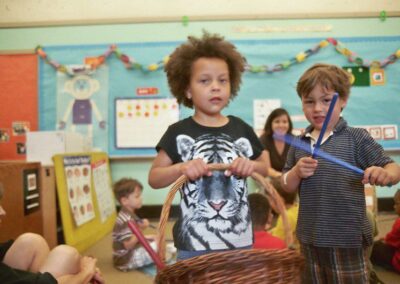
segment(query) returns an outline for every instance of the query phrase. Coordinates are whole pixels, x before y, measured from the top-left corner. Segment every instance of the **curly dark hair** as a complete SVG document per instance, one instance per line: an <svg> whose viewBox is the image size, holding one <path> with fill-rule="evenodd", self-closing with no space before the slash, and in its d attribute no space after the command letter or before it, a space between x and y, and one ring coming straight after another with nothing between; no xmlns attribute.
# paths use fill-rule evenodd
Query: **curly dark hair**
<svg viewBox="0 0 400 284"><path fill-rule="evenodd" d="M136 188L138 188L142 191L143 190L143 186L142 185L138 180L129 178L122 178L114 184L113 188L114 194L117 200L120 202L121 198L126 197L130 196L128 195L134 192Z"/></svg>
<svg viewBox="0 0 400 284"><path fill-rule="evenodd" d="M231 93L231 100L236 96L240 88L241 80L241 76L244 70L245 64L245 60L233 44L227 41L223 37L216 34L210 34L204 30L202 38L197 38L189 35L187 42L184 43L177 47L170 57L164 68L166 73L170 90L179 103L193 109L193 102L186 97L186 92L188 89L190 83L192 72L192 66L195 61L200 58L218 58L223 60L228 64Z"/></svg>
<svg viewBox="0 0 400 284"><path fill-rule="evenodd" d="M317 63L305 71L306 72L302 75L297 84L297 93L300 98L307 97L310 93L317 85L321 85L324 89L336 91L341 99L346 99L350 96L351 79L351 75L346 71L339 67L335 65L326 64L322 63Z"/></svg>

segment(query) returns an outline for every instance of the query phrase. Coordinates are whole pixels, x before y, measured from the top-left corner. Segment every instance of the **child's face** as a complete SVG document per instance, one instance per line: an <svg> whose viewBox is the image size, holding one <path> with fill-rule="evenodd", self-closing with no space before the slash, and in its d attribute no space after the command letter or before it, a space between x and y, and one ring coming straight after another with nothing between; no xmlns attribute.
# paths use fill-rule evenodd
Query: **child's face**
<svg viewBox="0 0 400 284"><path fill-rule="evenodd" d="M231 94L229 71L227 63L223 60L218 58L199 58L192 64L192 72L190 84L186 96L193 101L193 103L196 114L210 116L219 115L222 109L228 104Z"/></svg>
<svg viewBox="0 0 400 284"><path fill-rule="evenodd" d="M321 129L328 111L332 98L334 94L334 90L327 90L320 85L317 85L310 93L308 96L302 96L302 103L303 111L307 119L313 126L317 131ZM341 110L346 106L346 100L344 100L339 97L337 100L331 116L331 118L327 127L327 131L328 133L333 130L340 117Z"/></svg>
<svg viewBox="0 0 400 284"><path fill-rule="evenodd" d="M130 196L126 197L123 197L121 201L123 202L123 206L133 211L133 210L140 209L142 206L142 190L141 192L140 188L136 188L135 191L128 195Z"/></svg>
<svg viewBox="0 0 400 284"><path fill-rule="evenodd" d="M287 115L286 114L282 114L284 115L281 115L272 120L272 124L271 125L273 133L277 133L278 134L283 135L287 133L289 129L289 120Z"/></svg>

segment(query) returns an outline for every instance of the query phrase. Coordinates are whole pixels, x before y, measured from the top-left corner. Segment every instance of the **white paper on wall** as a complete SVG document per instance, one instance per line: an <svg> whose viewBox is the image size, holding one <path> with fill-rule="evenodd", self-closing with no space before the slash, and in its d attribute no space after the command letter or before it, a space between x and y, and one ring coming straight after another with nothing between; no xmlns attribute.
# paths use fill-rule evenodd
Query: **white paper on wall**
<svg viewBox="0 0 400 284"><path fill-rule="evenodd" d="M169 126L179 120L179 108L175 99L145 99L126 98L122 99L117 99L115 103L116 127L116 148L151 148L155 146Z"/></svg>
<svg viewBox="0 0 400 284"><path fill-rule="evenodd" d="M111 183L108 170L107 164L105 160L101 160L94 163L92 163L93 177L94 186L97 198L98 207L100 212L101 222L104 223L111 214L115 212L114 198L112 192Z"/></svg>
<svg viewBox="0 0 400 284"><path fill-rule="evenodd" d="M253 101L254 125L253 123L255 131L259 131L263 129L266 121L270 113L275 109L281 107L281 100L279 99L264 99L258 100L258 99Z"/></svg>

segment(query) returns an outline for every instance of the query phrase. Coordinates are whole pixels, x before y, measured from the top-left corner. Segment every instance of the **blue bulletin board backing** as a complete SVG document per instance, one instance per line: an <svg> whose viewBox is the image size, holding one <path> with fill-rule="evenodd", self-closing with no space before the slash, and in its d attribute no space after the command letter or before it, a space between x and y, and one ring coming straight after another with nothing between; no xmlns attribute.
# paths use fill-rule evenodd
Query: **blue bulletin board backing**
<svg viewBox="0 0 400 284"><path fill-rule="evenodd" d="M335 64L341 66L357 66L348 61L346 57L336 51L334 46L328 45L302 62L294 65L287 69L279 72L266 73L254 72L245 72L243 76L242 85L238 96L229 105L223 113L239 116L253 126L253 99L280 99L282 107L286 108L293 117L301 117L302 113L300 101L296 93L296 82L303 72L314 63L321 62ZM115 98L141 98L137 94L137 88L157 88L157 94L146 95L146 98L171 98L168 87L165 74L162 70L152 71L146 71L127 69L116 56L112 55L107 59L106 63L108 70L108 87L108 118L103 136L108 142L108 149L101 149L113 157L154 156L155 152L154 148L141 148L121 149L116 147L115 138ZM397 61L384 67L385 84L381 85L357 87L353 86L347 106L343 112L344 117L351 126L370 126L395 125L400 131L400 117L399 113L400 103L400 62ZM264 65L273 66L291 59L301 52L312 48L325 38L304 38L302 39L245 40L231 40L245 57L250 65ZM39 104L40 112L39 121L41 130L54 130L57 124L56 105L57 82L55 68L41 60L40 65L40 93ZM336 38L350 50L358 54L360 58L371 61L381 61L400 49L400 36L388 37L362 37ZM146 66L161 61L175 49L181 42L169 42L133 43L125 43L117 44L119 50L141 64ZM85 57L99 56L108 49L110 45L102 45L66 46L47 46L43 48L49 57L62 64L83 64ZM400 150L400 142L398 138L390 140L377 140L387 150ZM180 107L180 119L192 115L192 110ZM295 128L303 128L307 126L307 122L300 119L294 122Z"/></svg>

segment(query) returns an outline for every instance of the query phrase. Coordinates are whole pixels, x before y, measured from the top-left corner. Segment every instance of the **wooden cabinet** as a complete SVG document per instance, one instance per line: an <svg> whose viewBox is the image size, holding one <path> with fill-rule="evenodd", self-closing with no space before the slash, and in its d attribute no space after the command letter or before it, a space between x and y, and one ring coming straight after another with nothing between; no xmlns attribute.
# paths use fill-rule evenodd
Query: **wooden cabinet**
<svg viewBox="0 0 400 284"><path fill-rule="evenodd" d="M29 162L7 161L0 161L0 182L3 184L4 190L3 198L1 203L7 215L2 217L2 222L0 230L0 242L10 239L14 239L21 234L27 232L31 232L43 235L49 243L50 247L54 247L57 243L56 234L56 216L55 187L54 172L53 168L45 167L42 168L40 163Z"/></svg>
<svg viewBox="0 0 400 284"><path fill-rule="evenodd" d="M54 167L50 166L43 166L40 170L41 190L42 194L40 200L41 200L43 227L43 236L47 241L51 249L58 244L57 239L57 230L56 211L57 211L55 178Z"/></svg>

